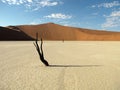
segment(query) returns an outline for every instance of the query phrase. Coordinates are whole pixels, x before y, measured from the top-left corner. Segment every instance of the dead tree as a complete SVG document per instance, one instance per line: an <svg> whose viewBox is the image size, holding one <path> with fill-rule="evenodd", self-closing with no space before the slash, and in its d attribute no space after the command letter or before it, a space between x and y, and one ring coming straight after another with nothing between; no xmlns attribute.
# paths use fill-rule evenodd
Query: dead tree
<svg viewBox="0 0 120 90"><path fill-rule="evenodd" d="M37 51L39 55L40 59L45 66L49 66L49 64L44 58L43 47L42 49L43 41L41 37L41 45L39 47L38 42L38 33L36 33L36 38L35 43L33 43L36 48Z"/></svg>

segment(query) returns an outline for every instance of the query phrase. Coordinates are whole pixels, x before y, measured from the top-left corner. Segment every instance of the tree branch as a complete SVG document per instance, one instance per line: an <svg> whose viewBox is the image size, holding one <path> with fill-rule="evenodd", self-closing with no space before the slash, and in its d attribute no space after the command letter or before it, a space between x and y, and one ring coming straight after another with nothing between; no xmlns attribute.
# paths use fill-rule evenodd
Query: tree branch
<svg viewBox="0 0 120 90"><path fill-rule="evenodd" d="M45 66L49 66L49 64L44 58L43 47L42 49L43 41L41 37L41 44L39 48L38 41L38 33L36 33L36 38L35 43L33 43L39 55L40 59Z"/></svg>

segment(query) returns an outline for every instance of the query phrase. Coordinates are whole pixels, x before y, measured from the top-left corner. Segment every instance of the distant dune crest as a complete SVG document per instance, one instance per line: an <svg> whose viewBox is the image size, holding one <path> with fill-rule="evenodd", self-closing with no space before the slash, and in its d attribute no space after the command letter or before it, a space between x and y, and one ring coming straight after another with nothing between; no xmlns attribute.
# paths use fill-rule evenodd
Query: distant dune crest
<svg viewBox="0 0 120 90"><path fill-rule="evenodd" d="M107 41L120 40L120 32L116 32L95 30L86 29L82 28L78 28L66 26L59 25L54 23L48 22L50 23L35 25L26 25L12 26L4 27L0 27L0 40L34 40L36 37L36 33L39 33L39 39L42 38L45 40L77 40L94 41L105 41L105 40Z"/></svg>

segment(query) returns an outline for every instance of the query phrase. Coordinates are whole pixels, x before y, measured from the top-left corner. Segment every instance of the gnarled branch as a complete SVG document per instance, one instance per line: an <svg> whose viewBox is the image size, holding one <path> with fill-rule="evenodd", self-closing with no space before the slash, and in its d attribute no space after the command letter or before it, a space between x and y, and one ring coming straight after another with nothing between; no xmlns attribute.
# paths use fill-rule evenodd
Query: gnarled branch
<svg viewBox="0 0 120 90"><path fill-rule="evenodd" d="M49 66L49 64L44 58L43 47L42 49L43 41L41 37L41 44L39 48L38 41L38 33L36 33L36 38L35 43L33 43L39 55L40 59L45 66Z"/></svg>

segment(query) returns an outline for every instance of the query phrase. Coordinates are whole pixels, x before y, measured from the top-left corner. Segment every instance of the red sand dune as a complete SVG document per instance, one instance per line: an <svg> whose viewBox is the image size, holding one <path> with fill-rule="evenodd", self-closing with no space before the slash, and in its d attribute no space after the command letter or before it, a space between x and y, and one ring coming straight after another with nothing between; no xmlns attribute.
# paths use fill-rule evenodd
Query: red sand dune
<svg viewBox="0 0 120 90"><path fill-rule="evenodd" d="M17 30L8 28L7 26L7 28L3 27L0 27L0 39L1 41L8 40L8 41L11 40L34 40L32 38L23 32L18 29Z"/></svg>
<svg viewBox="0 0 120 90"><path fill-rule="evenodd" d="M106 40L110 41L111 40L120 40L120 32L103 31L98 30L94 30L79 28L65 26L57 25L59 24L49 23L45 23L47 24L33 25L26 25L14 26L10 26L5 28L1 27L0 29L0 40L7 38L9 38L10 41L12 39L10 38L17 40L31 40L35 39L36 35L37 32L39 35L39 39L42 38L45 40L89 40L87 41L92 40L99 40L101 41ZM1 38L1 35L4 36L5 34L5 37L3 38ZM1 33L1 31L4 32L4 35L2 34ZM15 34L13 35L10 34ZM15 36L13 37L10 36Z"/></svg>

